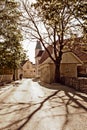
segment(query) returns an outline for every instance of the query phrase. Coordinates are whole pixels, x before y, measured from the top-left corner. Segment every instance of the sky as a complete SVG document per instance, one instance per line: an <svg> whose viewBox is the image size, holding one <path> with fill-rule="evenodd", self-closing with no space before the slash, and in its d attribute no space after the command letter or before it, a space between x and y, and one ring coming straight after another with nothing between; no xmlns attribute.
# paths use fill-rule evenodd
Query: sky
<svg viewBox="0 0 87 130"><path fill-rule="evenodd" d="M30 61L34 63L35 63L35 52L36 42L31 42L27 39L28 40L24 40L22 43L24 50L28 51L27 52L27 55Z"/></svg>
<svg viewBox="0 0 87 130"><path fill-rule="evenodd" d="M36 42L31 42L27 39L22 42L22 43L24 50L28 51L27 52L27 55L30 61L34 63L35 63L35 52ZM30 3L37 1L35 0L29 0Z"/></svg>

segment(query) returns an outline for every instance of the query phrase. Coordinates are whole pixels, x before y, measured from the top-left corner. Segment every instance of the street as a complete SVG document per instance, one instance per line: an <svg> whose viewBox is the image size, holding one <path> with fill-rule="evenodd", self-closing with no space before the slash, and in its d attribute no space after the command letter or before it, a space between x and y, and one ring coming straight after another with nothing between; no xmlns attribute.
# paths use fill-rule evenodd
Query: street
<svg viewBox="0 0 87 130"><path fill-rule="evenodd" d="M87 95L83 93L78 92L73 89L67 87L59 84L53 84L49 85L36 82L31 79L23 79L10 84L3 88L2 86L0 89L0 130L87 130Z"/></svg>

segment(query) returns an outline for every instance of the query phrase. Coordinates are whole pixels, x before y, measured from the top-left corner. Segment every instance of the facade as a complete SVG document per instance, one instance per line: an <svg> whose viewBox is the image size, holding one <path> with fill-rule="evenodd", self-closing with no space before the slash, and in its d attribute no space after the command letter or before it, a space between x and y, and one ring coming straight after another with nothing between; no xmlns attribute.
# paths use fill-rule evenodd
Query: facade
<svg viewBox="0 0 87 130"><path fill-rule="evenodd" d="M81 66L82 64L81 60L75 55L71 52L68 52L63 54L61 63L60 70L61 77L77 77L77 66ZM47 83L51 83L54 82L55 72L55 66L51 59L48 57L46 58L45 58L43 62L40 62L39 66L40 76L40 80Z"/></svg>
<svg viewBox="0 0 87 130"><path fill-rule="evenodd" d="M74 50L73 52L76 56L77 55L78 58L83 62L82 66L78 66L78 76L81 77L87 77L87 51L83 51L76 49L78 50Z"/></svg>
<svg viewBox="0 0 87 130"><path fill-rule="evenodd" d="M24 78L34 78L35 76L35 65L33 64L28 60L24 61L23 61L22 65L21 63L22 68L23 69L19 70L19 78L22 73L23 77Z"/></svg>
<svg viewBox="0 0 87 130"><path fill-rule="evenodd" d="M71 39L65 39L66 46L65 46L63 51L64 51L62 58L61 64L60 67L60 71L61 77L69 77L74 78L72 77L77 78L79 76L86 76L87 78L87 51L86 46L87 48L86 40L85 40L81 37L77 38L73 39L75 40ZM55 70L55 66L53 62L46 51L44 51L39 60L38 70L40 75L40 79L41 81L49 83L54 82ZM51 45L46 48L51 52L49 53L53 55L51 56L54 56L53 51L53 49ZM71 43L72 43L74 42L76 43L72 45ZM85 42L86 48L84 45ZM69 47L70 49L70 50L68 49Z"/></svg>
<svg viewBox="0 0 87 130"><path fill-rule="evenodd" d="M24 61L23 61L19 67L17 67L19 68L14 70L10 68L4 68L0 69L0 82L9 82L15 80L13 79L17 80L23 78L21 77L26 78L34 78L36 73L35 72L35 65L33 64L28 60ZM15 76L14 78L14 74L15 72Z"/></svg>

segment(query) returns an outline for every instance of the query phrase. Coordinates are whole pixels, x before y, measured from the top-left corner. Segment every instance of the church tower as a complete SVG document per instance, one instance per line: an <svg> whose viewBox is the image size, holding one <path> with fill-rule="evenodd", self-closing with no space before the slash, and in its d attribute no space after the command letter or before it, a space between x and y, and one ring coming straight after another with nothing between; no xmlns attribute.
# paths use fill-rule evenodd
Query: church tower
<svg viewBox="0 0 87 130"><path fill-rule="evenodd" d="M43 50L42 49L40 41L37 41L37 42L35 50L35 58L39 52L39 51Z"/></svg>
<svg viewBox="0 0 87 130"><path fill-rule="evenodd" d="M40 76L39 67L38 68L39 64L39 61L41 57L42 52L41 54L42 50L42 49L40 41L37 41L36 47L35 50L35 58L36 70L36 77L39 77Z"/></svg>

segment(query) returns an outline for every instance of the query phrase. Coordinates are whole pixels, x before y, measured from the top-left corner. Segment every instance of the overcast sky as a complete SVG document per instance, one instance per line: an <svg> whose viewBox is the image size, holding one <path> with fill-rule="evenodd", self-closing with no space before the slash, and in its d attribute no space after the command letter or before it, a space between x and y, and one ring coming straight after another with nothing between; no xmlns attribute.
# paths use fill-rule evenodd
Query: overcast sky
<svg viewBox="0 0 87 130"><path fill-rule="evenodd" d="M36 42L31 42L28 40L24 40L22 43L24 50L28 51L27 52L27 56L28 56L30 61L34 63L35 63L35 52Z"/></svg>
<svg viewBox="0 0 87 130"><path fill-rule="evenodd" d="M27 52L27 56L28 56L30 61L34 63L35 63L35 52L36 42L31 42L27 39L22 42L23 47ZM37 1L35 0L29 0L30 3Z"/></svg>

